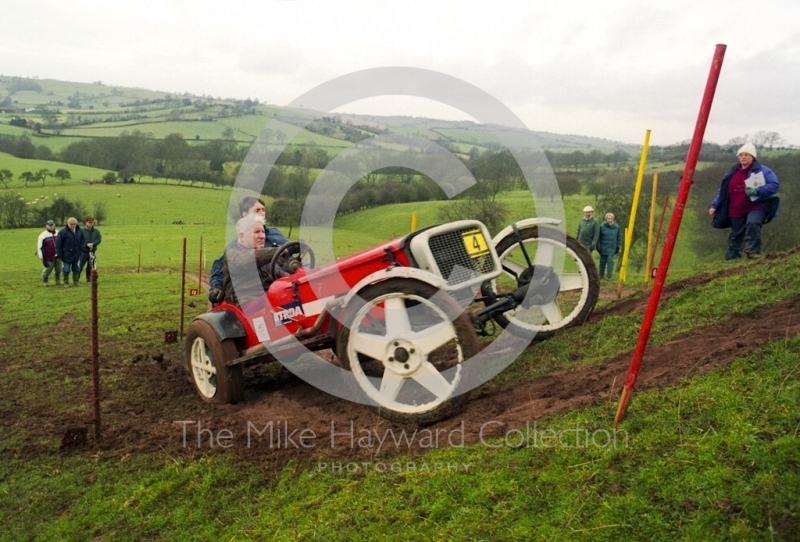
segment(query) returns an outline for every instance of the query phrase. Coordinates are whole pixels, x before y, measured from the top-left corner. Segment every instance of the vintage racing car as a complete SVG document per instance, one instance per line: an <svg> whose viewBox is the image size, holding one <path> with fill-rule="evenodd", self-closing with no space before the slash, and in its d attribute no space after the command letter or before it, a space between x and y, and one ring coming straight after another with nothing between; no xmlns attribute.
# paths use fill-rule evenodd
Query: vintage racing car
<svg viewBox="0 0 800 542"><path fill-rule="evenodd" d="M468 220L432 226L316 268L313 250L304 241L289 242L278 250L269 270L276 278L265 293L262 308L246 313L238 306L223 301L195 319L186 332L186 361L195 389L204 401L215 403L237 403L244 398L244 366L273 360L302 351L333 349L342 368L349 370L355 381L383 417L400 422L429 423L451 414L468 396L460 391L461 363L479 352L478 334L487 334L495 324L528 338L546 337L570 326L582 323L594 308L599 292L599 276L590 254L575 239L557 230L557 219L535 218L516 222L491 239L486 227L478 221Z"/></svg>

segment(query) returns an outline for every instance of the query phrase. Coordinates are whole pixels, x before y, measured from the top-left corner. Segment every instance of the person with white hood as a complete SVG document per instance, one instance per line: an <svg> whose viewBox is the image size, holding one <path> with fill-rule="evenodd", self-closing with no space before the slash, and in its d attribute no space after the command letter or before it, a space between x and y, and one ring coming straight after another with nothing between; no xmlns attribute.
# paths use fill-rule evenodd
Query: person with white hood
<svg viewBox="0 0 800 542"><path fill-rule="evenodd" d="M725 260L741 259L741 253L744 243L744 252L749 259L760 259L762 250L761 231L762 225L772 220L777 214L780 201L776 194L779 188L778 178L772 170L756 161L757 151L753 143L746 143L737 152L738 163L729 169L724 176L718 193L710 205L709 214L712 218L712 227L719 229L731 228Z"/></svg>

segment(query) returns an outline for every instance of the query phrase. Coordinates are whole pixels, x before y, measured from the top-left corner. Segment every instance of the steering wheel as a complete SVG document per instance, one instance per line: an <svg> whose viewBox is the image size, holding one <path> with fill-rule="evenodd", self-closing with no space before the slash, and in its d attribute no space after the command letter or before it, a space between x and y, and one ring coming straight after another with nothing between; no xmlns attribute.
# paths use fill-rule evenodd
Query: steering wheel
<svg viewBox="0 0 800 542"><path fill-rule="evenodd" d="M309 245L302 241L290 241L277 248L275 253L269 265L269 271L274 279L294 274L301 267L314 268L315 264L315 256L313 251ZM306 264L303 260L307 258Z"/></svg>

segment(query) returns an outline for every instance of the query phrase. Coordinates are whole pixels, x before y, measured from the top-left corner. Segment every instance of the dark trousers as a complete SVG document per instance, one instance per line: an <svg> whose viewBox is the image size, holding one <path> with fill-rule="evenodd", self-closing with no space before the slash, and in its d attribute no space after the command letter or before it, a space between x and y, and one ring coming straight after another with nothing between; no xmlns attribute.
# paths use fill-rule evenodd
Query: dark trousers
<svg viewBox="0 0 800 542"><path fill-rule="evenodd" d="M46 284L48 283L49 276L51 272L55 271L54 275L56 279L56 283L59 284L60 282L60 277L62 270L62 261L57 259L51 262L44 262L44 268L42 274L43 283Z"/></svg>
<svg viewBox="0 0 800 542"><path fill-rule="evenodd" d="M726 260L736 259L741 257L742 246L744 242L744 252L750 254L757 254L761 252L762 245L761 238L761 228L766 215L765 211L761 210L752 210L745 217L731 218L732 225L728 241L728 250L725 257Z"/></svg>
<svg viewBox="0 0 800 542"><path fill-rule="evenodd" d="M599 269L600 279L604 278L611 279L614 271L614 253L608 254L604 254L600 253L600 264ZM607 274L605 273L607 268Z"/></svg>

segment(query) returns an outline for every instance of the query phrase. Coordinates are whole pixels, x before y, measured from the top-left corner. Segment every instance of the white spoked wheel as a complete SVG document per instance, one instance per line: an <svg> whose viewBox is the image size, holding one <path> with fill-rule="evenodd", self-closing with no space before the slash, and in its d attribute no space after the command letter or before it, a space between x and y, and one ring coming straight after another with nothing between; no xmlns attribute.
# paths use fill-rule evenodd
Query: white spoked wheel
<svg viewBox="0 0 800 542"><path fill-rule="evenodd" d="M535 268L558 267L563 261L563 269L557 273L560 287L556 297L545 304L526 308L520 307L495 316L494 320L502 327L529 337L534 334L539 338L546 338L571 326L582 324L593 310L599 295L600 281L598 272L590 253L575 238L547 228L532 227L518 231L528 257L526 260L515 233L511 233L497 243L496 248L503 270L503 275L490 284L485 284L484 288L491 287L495 295L518 288L520 277L530 276L532 269L528 266L528 258Z"/></svg>
<svg viewBox="0 0 800 542"><path fill-rule="evenodd" d="M212 403L235 403L242 400L244 391L244 380L241 366L228 367L225 363L237 357L237 349L231 340L219 341L213 329L208 323L202 320L195 320L190 326L187 332L186 346L187 368L190 372L193 384L198 394L204 401Z"/></svg>
<svg viewBox="0 0 800 542"><path fill-rule="evenodd" d="M475 330L458 304L445 293L426 283L417 280L397 278L385 281L366 288L358 294L365 303L352 302L337 337L337 352L345 367L351 370L359 387L378 407L380 414L390 420L401 422L431 423L451 414L465 398L459 395L463 361L479 351Z"/></svg>
<svg viewBox="0 0 800 542"><path fill-rule="evenodd" d="M193 377L198 391L204 398L209 399L213 398L216 394L217 390L217 385L216 370L209 350L203 338L198 336L193 342L191 349L190 362Z"/></svg>

